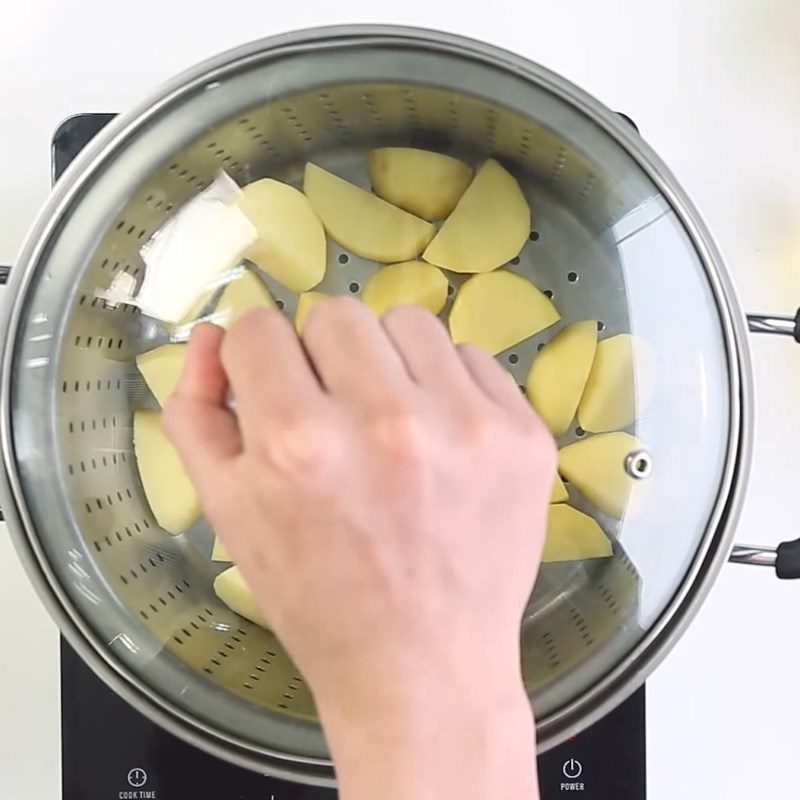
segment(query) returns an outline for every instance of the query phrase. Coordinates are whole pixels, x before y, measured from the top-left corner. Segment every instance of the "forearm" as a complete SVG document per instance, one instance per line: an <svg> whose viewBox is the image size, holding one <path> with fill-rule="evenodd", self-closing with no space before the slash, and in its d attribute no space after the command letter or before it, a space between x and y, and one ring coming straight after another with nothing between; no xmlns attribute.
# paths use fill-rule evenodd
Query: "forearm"
<svg viewBox="0 0 800 800"><path fill-rule="evenodd" d="M345 800L444 800L449 798L491 800L536 800L538 796L535 751L535 730L529 701L518 679L498 682L495 676L485 674L471 692L454 691L452 686L411 679L398 693L404 697L402 704L393 700L381 708L363 709L321 708L323 723L336 766L340 795Z"/></svg>

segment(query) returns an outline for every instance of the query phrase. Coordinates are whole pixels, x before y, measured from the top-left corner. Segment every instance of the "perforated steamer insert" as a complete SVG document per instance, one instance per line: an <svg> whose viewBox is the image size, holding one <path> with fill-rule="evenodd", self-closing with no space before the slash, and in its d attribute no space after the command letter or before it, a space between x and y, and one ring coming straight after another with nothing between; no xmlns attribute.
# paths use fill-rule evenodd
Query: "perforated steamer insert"
<svg viewBox="0 0 800 800"><path fill-rule="evenodd" d="M749 455L751 402L748 353L741 316L723 268L695 212L668 172L630 126L565 81L509 53L447 35L401 29L354 28L298 33L250 45L198 67L101 132L57 185L12 272L3 379L4 507L23 559L67 637L96 672L131 704L183 739L230 761L305 783L331 783L332 770L307 688L274 637L227 610L211 591L210 532L203 523L175 538L160 530L146 503L131 452L132 411L155 405L132 361L137 354L165 340L165 333L126 305L112 308L94 294L122 271L141 279L140 246L222 168L241 184L269 175L297 185L308 159L365 187L364 152L383 143L428 147L474 162L495 156L515 175L532 209L531 236L517 259L506 265L552 295L563 321L498 356L521 384L536 350L567 322L597 319L601 338L629 331L647 343L648 363L656 368L656 390L646 392L637 360L637 420L627 429L645 444L650 476L637 483L622 521L592 511L614 543L613 558L544 566L522 624L523 671L537 714L541 749L551 748L602 717L638 687L690 619L728 553ZM376 266L330 243L324 292L357 294ZM272 293L292 315L295 298L271 282ZM558 443L563 446L589 435L573 427ZM590 511L588 503L570 486L570 505ZM781 330L779 318L760 317L762 326ZM737 552L752 561L756 549Z"/></svg>
<svg viewBox="0 0 800 800"><path fill-rule="evenodd" d="M267 776L226 763L181 740L157 726L108 689L65 641L61 646L62 753L63 800L81 800L139 793L141 798L167 797L171 800L194 800L201 797L235 797L244 800L333 800L336 790L304 786ZM539 757L539 771L543 800L559 797L565 791L579 791L582 797L600 800L643 800L645 793L645 744L644 691L643 687L617 709L573 739ZM78 115L64 122L53 139L54 178L58 179L77 153L114 115ZM250 683L265 675L271 654L268 650ZM337 263L349 263L349 254L336 255ZM613 607L616 599L608 592L603 601ZM530 241L541 241L541 232L534 231ZM559 655L550 644L548 651L555 660ZM139 565L138 572L155 566L148 563ZM218 652L216 660L221 661L225 656Z"/></svg>

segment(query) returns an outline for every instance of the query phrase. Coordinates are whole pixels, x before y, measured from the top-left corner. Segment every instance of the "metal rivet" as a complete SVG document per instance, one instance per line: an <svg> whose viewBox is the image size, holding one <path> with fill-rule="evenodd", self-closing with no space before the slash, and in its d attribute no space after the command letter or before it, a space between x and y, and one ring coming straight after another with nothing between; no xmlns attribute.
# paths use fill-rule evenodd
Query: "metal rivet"
<svg viewBox="0 0 800 800"><path fill-rule="evenodd" d="M633 451L626 456L625 461L625 470L633 479L640 480L648 478L652 472L653 466L651 457L648 451L642 449Z"/></svg>

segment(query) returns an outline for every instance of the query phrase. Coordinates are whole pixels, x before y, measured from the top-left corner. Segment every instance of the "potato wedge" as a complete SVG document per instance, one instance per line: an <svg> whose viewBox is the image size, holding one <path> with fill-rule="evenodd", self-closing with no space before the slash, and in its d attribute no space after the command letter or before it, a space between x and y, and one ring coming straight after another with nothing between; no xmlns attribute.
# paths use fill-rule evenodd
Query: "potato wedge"
<svg viewBox="0 0 800 800"><path fill-rule="evenodd" d="M592 367L597 341L597 323L593 320L572 323L553 338L533 360L526 382L526 395L533 406L555 437L562 436L567 430L574 417Z"/></svg>
<svg viewBox="0 0 800 800"><path fill-rule="evenodd" d="M298 298L296 309L294 322L297 332L301 333L307 317L313 307L323 300L328 299L330 295L320 292L316 292L312 291L301 294Z"/></svg>
<svg viewBox="0 0 800 800"><path fill-rule="evenodd" d="M136 359L136 364L146 383L158 402L163 407L175 390L182 374L188 348L183 344L167 344L141 354Z"/></svg>
<svg viewBox="0 0 800 800"><path fill-rule="evenodd" d="M219 538L215 535L211 555L211 560L215 562L233 562L225 546Z"/></svg>
<svg viewBox="0 0 800 800"><path fill-rule="evenodd" d="M314 288L323 278L326 270L326 241L323 226L307 197L297 189L280 181L266 178L242 187L243 196L238 202L239 207L258 230L258 238L243 254L266 273L296 294Z"/></svg>
<svg viewBox="0 0 800 800"><path fill-rule="evenodd" d="M364 286L361 299L376 315L381 316L392 308L404 305L418 305L438 315L447 300L448 281L444 274L436 267L423 261L408 261L384 267L370 277Z"/></svg>
<svg viewBox="0 0 800 800"><path fill-rule="evenodd" d="M375 194L392 204L426 220L441 220L448 216L453 210L472 179L473 171L469 166L454 158L436 152L406 147L386 147L371 151L367 157L369 176Z"/></svg>
<svg viewBox="0 0 800 800"><path fill-rule="evenodd" d="M484 273L495 269L518 255L529 236L531 223L530 209L516 180L496 161L490 159L482 166L450 215L423 254L423 259L438 266L460 273Z"/></svg>
<svg viewBox="0 0 800 800"><path fill-rule="evenodd" d="M193 322L199 319L203 315L203 311L207 308L216 293L218 286L203 291L194 302L192 306L182 320L175 325L176 328Z"/></svg>
<svg viewBox="0 0 800 800"><path fill-rule="evenodd" d="M416 258L426 247L435 234L434 226L385 201L369 192L309 162L305 167L304 191L328 234L341 245L359 256L383 263L400 262Z"/></svg>
<svg viewBox="0 0 800 800"><path fill-rule="evenodd" d="M248 620L264 628L269 628L257 602L243 576L238 566L234 566L219 574L214 581L213 586L214 591L221 601L231 610Z"/></svg>
<svg viewBox="0 0 800 800"><path fill-rule="evenodd" d="M541 331L559 320L560 315L553 303L534 284L518 275L504 270L472 276L462 285L455 298L449 318L450 333L455 344L472 342L494 355Z"/></svg>
<svg viewBox="0 0 800 800"><path fill-rule="evenodd" d="M598 342L592 367L577 412L579 425L586 431L595 433L612 431L627 427L635 420L634 356L640 354L636 338L628 334L621 334Z"/></svg>
<svg viewBox="0 0 800 800"><path fill-rule="evenodd" d="M178 534L184 531L201 517L201 509L198 496L185 471L180 458L163 431L158 412L141 410L134 413L133 421L133 439L134 451L145 495L155 518L159 525L171 534Z"/></svg>
<svg viewBox="0 0 800 800"><path fill-rule="evenodd" d="M264 308L277 309L275 302L263 281L251 271L247 270L244 274L229 283L223 292L211 318L213 322L226 330L230 329L235 323L250 310L256 308Z"/></svg>
<svg viewBox="0 0 800 800"><path fill-rule="evenodd" d="M568 492L564 483L560 476L556 474L551 492L550 503L555 504L566 502L569 498Z"/></svg>
<svg viewBox="0 0 800 800"><path fill-rule="evenodd" d="M628 474L625 468L626 457L631 453L642 448L641 442L625 431L599 434L580 440L561 449L558 455L558 471L565 478L588 500L600 510L618 519L623 517L635 482Z"/></svg>
<svg viewBox="0 0 800 800"><path fill-rule="evenodd" d="M550 505L542 563L583 560L608 557L612 555L612 544L598 523L591 517L567 505Z"/></svg>

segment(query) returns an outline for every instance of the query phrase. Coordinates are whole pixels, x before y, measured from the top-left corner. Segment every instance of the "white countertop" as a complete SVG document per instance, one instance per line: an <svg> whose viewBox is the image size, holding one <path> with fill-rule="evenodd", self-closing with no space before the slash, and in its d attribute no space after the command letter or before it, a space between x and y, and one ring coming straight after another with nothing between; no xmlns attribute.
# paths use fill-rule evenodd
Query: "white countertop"
<svg viewBox="0 0 800 800"><path fill-rule="evenodd" d="M626 111L687 188L715 235L748 309L788 313L800 304L800 9L796 0L672 0L658 3L635 0L495 1L487 5L410 0L391 9L357 0L275 4L262 1L230 0L217 6L179 1L143 0L129 6L95 0L31 0L4 7L0 75L0 177L0 263L12 263L23 234L49 189L49 141L56 124L74 112L124 110L168 76L216 52L260 36L311 25L351 22L397 22L451 30L510 48L565 75L615 109ZM797 795L793 765L800 722L796 637L800 584L779 581L768 571L728 566L690 630L648 684L648 780L650 800L709 797L736 800ZM50 800L60 797L57 634L25 579L6 536L0 534L0 606L5 613L0 664L0 795L16 800ZM758 395L756 452L753 475L738 540L771 544L800 534L795 518L800 446L800 347L768 337L754 346Z"/></svg>

